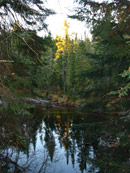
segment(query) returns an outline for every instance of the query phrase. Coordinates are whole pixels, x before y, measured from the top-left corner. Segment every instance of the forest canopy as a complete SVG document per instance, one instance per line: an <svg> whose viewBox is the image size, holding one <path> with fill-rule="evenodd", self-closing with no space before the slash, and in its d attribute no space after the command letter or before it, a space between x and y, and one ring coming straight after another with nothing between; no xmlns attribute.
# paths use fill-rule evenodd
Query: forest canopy
<svg viewBox="0 0 130 173"><path fill-rule="evenodd" d="M64 36L58 36L54 39L50 34L44 38L39 37L36 31L46 28L45 19L48 15L54 14L54 11L45 8L44 1L25 1L27 0L17 1L0 1L1 23L1 31L0 35L1 39L0 46L0 61L1 99L7 99L15 97L33 97L37 96L44 99L53 99L53 94L55 101L76 103L78 105L87 105L90 109L94 104L94 109L98 109L108 111L112 101L115 105L115 100L120 102L129 95L129 90L130 86L129 81L129 73L130 53L129 49L130 31L129 32L130 20L129 12L130 10L130 1L126 0L124 1L118 0L98 2L91 0L85 0L75 1L80 4L75 10L73 15L69 17L83 21L85 21L91 27L92 41L84 34L86 38L82 39L78 38L76 34L72 36L69 32L69 24L66 20L64 23Z"/></svg>

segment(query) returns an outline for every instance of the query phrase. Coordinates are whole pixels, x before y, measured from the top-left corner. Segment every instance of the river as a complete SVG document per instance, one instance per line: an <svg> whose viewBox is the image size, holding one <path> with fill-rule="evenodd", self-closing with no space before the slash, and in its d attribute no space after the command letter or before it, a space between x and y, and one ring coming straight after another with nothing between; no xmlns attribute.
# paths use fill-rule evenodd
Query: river
<svg viewBox="0 0 130 173"><path fill-rule="evenodd" d="M6 173L17 173L21 172L28 173L88 173L112 173L116 172L120 173L125 172L125 173L130 172L130 120L123 119L117 115L111 115L94 113L88 112L80 113L71 108L55 108L39 107L39 106L30 110L30 115L24 115L19 116L7 114L1 114L0 119L0 172Z"/></svg>

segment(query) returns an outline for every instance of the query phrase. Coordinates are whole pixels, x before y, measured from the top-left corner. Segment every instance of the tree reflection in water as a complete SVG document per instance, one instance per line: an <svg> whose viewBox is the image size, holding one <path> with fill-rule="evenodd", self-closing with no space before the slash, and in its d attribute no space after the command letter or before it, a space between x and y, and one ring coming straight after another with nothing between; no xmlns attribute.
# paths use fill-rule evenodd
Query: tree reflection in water
<svg viewBox="0 0 130 173"><path fill-rule="evenodd" d="M45 109L40 107L30 110L31 114L30 116L19 116L19 118L15 116L6 114L0 116L0 171L3 172L33 172L37 173L44 172L93 172L91 173L102 172L113 172L124 172L126 173L130 171L130 120L125 121L125 120L118 118L113 118L106 115L102 115L87 113L79 114L68 110L62 109L55 109L57 108L43 110Z"/></svg>

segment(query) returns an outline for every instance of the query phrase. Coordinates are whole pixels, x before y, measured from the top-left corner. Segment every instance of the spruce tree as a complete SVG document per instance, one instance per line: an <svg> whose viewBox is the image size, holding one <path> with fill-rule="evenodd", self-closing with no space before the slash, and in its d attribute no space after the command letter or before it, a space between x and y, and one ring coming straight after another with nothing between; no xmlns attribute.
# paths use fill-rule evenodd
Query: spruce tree
<svg viewBox="0 0 130 173"><path fill-rule="evenodd" d="M84 71L84 75L89 78L90 84L86 87L88 88L87 95L93 96L97 98L97 103L99 103L99 100L105 103L105 98L107 95L107 93L114 89L119 89L125 81L120 78L120 74L125 70L123 69L128 69L130 61L129 56L129 47L125 40L124 35L129 35L130 33L129 29L130 21L129 11L130 7L130 1L126 0L127 1L117 0L110 1L100 3L91 0L89 1L80 0L79 2L82 6L76 9L76 14L72 17L80 20L84 20L91 25L91 30L93 37L93 42L95 46L95 52L91 54L87 54L89 59L90 67Z"/></svg>

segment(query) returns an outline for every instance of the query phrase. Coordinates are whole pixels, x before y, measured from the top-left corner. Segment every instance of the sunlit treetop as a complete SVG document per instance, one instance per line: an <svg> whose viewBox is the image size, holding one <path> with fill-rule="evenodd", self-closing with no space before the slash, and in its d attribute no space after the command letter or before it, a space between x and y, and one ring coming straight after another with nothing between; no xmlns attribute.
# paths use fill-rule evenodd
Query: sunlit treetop
<svg viewBox="0 0 130 173"><path fill-rule="evenodd" d="M66 19L64 22L65 31L64 35L65 39L68 35L69 36L68 32L69 26L69 24Z"/></svg>
<svg viewBox="0 0 130 173"><path fill-rule="evenodd" d="M56 42L57 49L55 61L62 55L66 53L67 54L69 54L70 50L71 48L71 50L74 54L76 47L74 46L78 43L77 42L72 40L68 32L69 28L69 24L66 19L64 22L64 33L63 37L60 36L56 36L57 44Z"/></svg>

